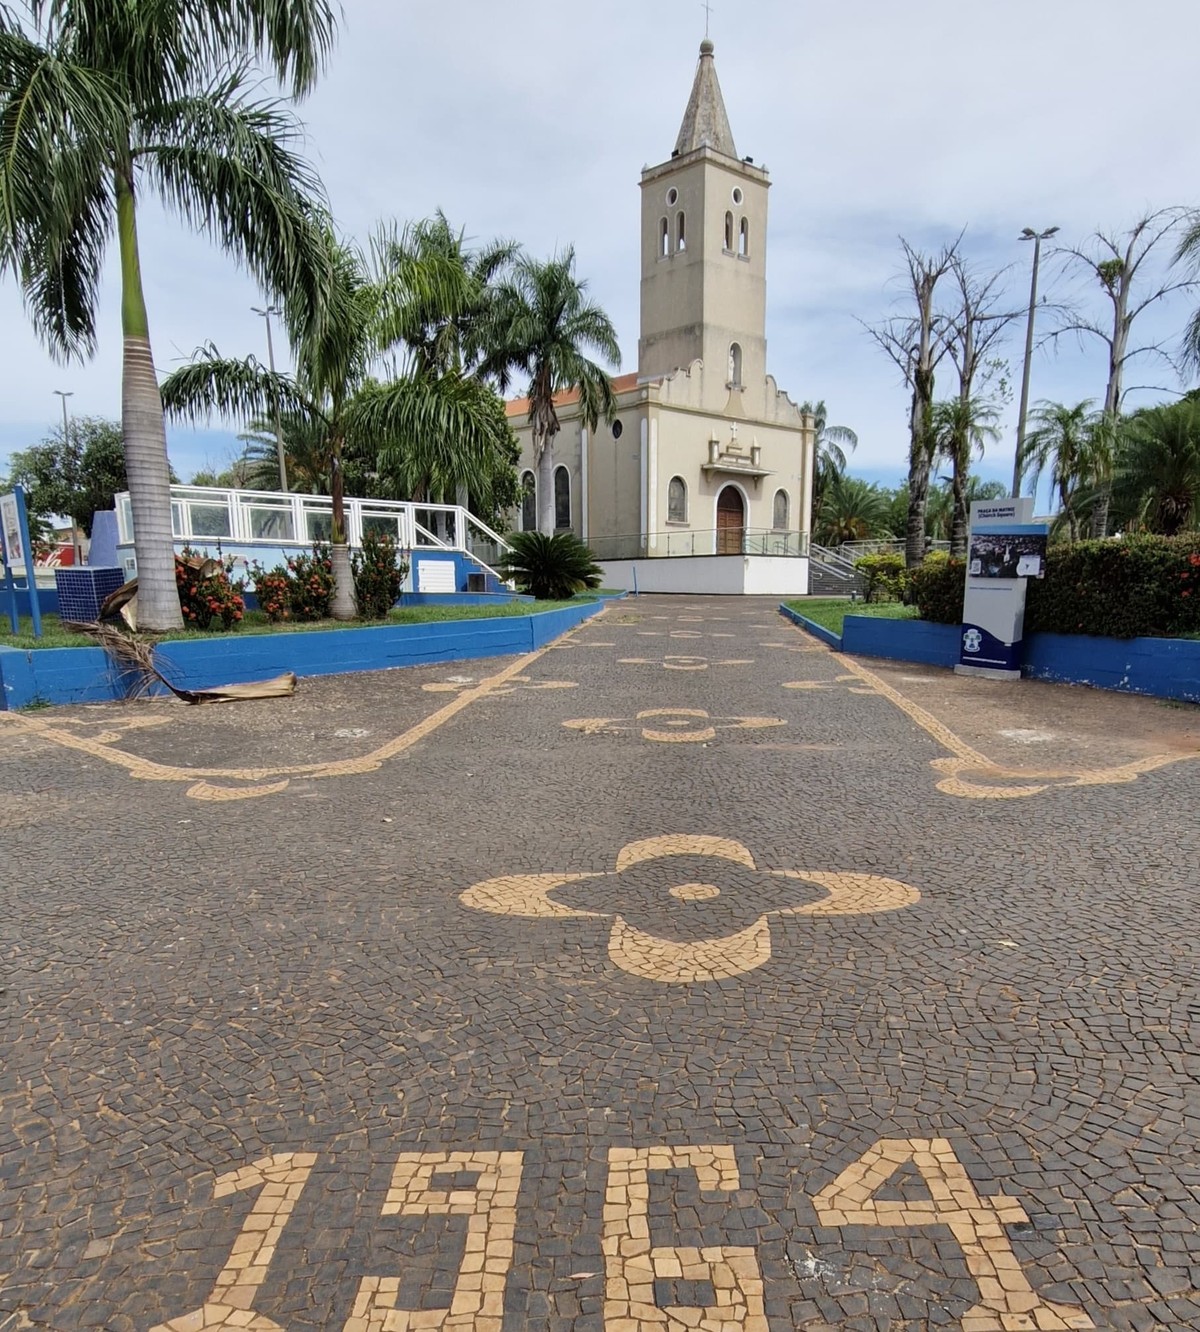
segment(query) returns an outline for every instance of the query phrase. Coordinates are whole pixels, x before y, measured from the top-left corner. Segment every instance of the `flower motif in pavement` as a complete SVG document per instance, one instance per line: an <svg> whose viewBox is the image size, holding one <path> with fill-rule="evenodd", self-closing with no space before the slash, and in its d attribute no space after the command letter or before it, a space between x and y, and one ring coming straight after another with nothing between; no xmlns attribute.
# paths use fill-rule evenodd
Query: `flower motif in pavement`
<svg viewBox="0 0 1200 1332"><path fill-rule="evenodd" d="M590 735L640 732L641 738L655 743L706 743L716 739L719 731L734 730L755 730L786 725L785 719L762 717L712 717L703 709L663 708L640 711L634 718L587 718L567 720L562 726Z"/></svg>
<svg viewBox="0 0 1200 1332"><path fill-rule="evenodd" d="M473 885L459 899L469 908L493 914L538 919L602 918L611 920L607 949L610 961L631 975L667 984L696 983L726 979L753 971L771 959L771 918L790 915L809 917L870 914L904 908L920 900L917 889L898 881L867 874L759 869L747 848L735 840L703 835L671 835L636 841L622 848L612 872L597 874L562 873L503 876Z"/></svg>

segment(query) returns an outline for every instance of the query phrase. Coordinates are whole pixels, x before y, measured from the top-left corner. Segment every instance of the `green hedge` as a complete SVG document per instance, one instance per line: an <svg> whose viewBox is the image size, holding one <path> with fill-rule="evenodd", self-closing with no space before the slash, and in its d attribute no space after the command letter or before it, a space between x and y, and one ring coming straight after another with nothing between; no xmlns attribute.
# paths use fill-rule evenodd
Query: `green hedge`
<svg viewBox="0 0 1200 1332"><path fill-rule="evenodd" d="M855 561L855 567L863 575L866 584L865 599L868 603L904 600L907 588L907 573L904 553L877 553L863 556Z"/></svg>
<svg viewBox="0 0 1200 1332"><path fill-rule="evenodd" d="M1143 636L1179 636L1200 632L1200 533L1170 538L1149 535L1117 539L1089 541L1050 548L1044 580L1030 580L1025 621L1026 632L1050 632L1124 638Z"/></svg>
<svg viewBox="0 0 1200 1332"><path fill-rule="evenodd" d="M1025 633L1046 632L1120 638L1144 636L1175 637L1200 633L1200 533L1170 538L1149 535L1051 546L1044 579L1028 581ZM933 555L909 575L910 595L924 620L955 624L962 622L966 572L964 562Z"/></svg>

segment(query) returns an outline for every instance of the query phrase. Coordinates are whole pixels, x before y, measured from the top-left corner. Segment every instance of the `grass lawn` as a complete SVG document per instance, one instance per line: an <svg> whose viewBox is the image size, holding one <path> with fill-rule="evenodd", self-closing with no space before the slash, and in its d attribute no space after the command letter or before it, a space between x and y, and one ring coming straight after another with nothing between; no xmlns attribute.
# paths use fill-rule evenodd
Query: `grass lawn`
<svg viewBox="0 0 1200 1332"><path fill-rule="evenodd" d="M807 598L786 602L789 608L838 635L842 634L845 615L868 616L897 619L917 619L918 615L916 607L896 602L870 603L852 602L843 598Z"/></svg>
<svg viewBox="0 0 1200 1332"><path fill-rule="evenodd" d="M554 610L597 599L591 596L582 596L570 601L519 602L464 606L438 605L394 608L385 621L355 621L347 624L332 620L303 623L270 623L262 612L254 611L247 612L240 626L230 633L183 630L165 636L165 641L205 638L303 632L336 629L374 627L385 624L414 624L520 616ZM0 646L24 649L91 646L95 643L90 636L65 629L56 615L42 615L43 636L39 639L33 636L31 619L21 618L21 632L17 635L7 632L0 633ZM11 631L11 621L4 615L0 623Z"/></svg>

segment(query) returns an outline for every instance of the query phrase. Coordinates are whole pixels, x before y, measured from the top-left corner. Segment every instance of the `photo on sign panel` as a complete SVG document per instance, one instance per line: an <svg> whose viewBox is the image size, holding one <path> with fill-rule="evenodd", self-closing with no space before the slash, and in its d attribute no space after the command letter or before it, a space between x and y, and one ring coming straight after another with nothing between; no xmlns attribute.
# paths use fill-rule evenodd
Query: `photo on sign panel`
<svg viewBox="0 0 1200 1332"><path fill-rule="evenodd" d="M973 577L995 578L1044 577L1047 537L1045 533L988 533L973 535L970 542L968 572Z"/></svg>

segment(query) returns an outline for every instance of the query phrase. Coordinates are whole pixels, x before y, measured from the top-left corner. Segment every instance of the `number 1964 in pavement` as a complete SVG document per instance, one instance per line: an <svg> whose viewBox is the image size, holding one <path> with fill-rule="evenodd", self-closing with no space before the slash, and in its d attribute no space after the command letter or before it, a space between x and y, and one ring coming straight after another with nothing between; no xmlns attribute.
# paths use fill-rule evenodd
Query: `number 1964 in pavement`
<svg viewBox="0 0 1200 1332"><path fill-rule="evenodd" d="M753 1246L663 1247L651 1242L649 1204L651 1171L691 1170L702 1193L729 1194L741 1186L734 1151L730 1146L610 1147L601 1237L605 1282L603 1306L605 1332L769 1332L759 1260ZM948 1227L978 1288L979 1301L961 1317L962 1332L1052 1332L1096 1326L1080 1308L1044 1301L1028 1283L1004 1227L1029 1220L1019 1201L1004 1195L980 1196L947 1139L882 1138L811 1199L819 1222L825 1227L868 1226L897 1230ZM383 1216L461 1216L466 1218L465 1247L449 1309L411 1310L397 1308L401 1278L385 1274L362 1277L342 1332L405 1332L434 1328L501 1332L505 1283L512 1263L523 1152L467 1150L399 1154L382 1209ZM205 1304L161 1325L152 1332L213 1332L217 1329L283 1332L273 1320L254 1310L255 1297L266 1279L279 1242L318 1158L310 1152L268 1156L216 1179L215 1198L255 1189L257 1197ZM930 1197L924 1201L886 1201L874 1196L905 1165L920 1173ZM703 1283L715 1302L704 1305L658 1305L655 1282Z"/></svg>

